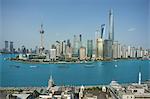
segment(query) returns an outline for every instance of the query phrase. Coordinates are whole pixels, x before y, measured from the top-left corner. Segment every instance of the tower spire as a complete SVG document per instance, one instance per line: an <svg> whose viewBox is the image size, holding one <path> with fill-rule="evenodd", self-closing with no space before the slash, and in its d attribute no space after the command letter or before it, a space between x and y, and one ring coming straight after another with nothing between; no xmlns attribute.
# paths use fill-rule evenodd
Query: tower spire
<svg viewBox="0 0 150 99"><path fill-rule="evenodd" d="M44 35L43 24L41 24L40 34L41 34L40 49L40 54L42 54L44 50Z"/></svg>

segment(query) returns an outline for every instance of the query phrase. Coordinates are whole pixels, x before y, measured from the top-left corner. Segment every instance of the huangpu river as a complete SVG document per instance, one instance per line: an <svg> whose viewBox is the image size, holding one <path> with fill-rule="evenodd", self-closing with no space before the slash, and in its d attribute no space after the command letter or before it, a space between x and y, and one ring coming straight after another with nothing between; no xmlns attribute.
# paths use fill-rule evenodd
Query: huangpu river
<svg viewBox="0 0 150 99"><path fill-rule="evenodd" d="M82 85L104 85L108 84L113 80L119 81L117 82L120 83L131 83L138 82L138 74L140 70L142 74L142 81L145 81L150 79L150 60L125 60L111 61L99 62L95 62L92 64L41 64L33 64L18 62L7 60L5 59L10 57L14 57L16 55L6 54L4 55L0 55L0 87L34 87L47 86L51 74L56 85L71 85L75 86Z"/></svg>

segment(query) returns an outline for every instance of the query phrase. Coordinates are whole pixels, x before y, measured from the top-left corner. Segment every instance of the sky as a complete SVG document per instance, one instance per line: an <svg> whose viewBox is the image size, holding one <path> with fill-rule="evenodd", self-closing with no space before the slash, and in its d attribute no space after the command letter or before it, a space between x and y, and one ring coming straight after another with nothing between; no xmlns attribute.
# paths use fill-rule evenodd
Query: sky
<svg viewBox="0 0 150 99"><path fill-rule="evenodd" d="M94 39L97 26L102 24L106 24L106 30L105 34L107 38L108 32L108 13L110 9L113 9L115 29L114 36L115 34L115 40L123 44L134 46L141 46L145 48L150 48L150 32L149 28L150 24L150 1L148 0L0 0L0 48L4 47L4 41L6 40L14 42L14 46L18 48L24 45L28 48L33 48L40 45L40 26L42 22L45 31L44 38L45 39L44 44L48 50L51 44L55 43L55 41L60 40L60 41L69 39L73 41L73 36L76 35L82 34L83 38L84 44L86 44L87 39Z"/></svg>

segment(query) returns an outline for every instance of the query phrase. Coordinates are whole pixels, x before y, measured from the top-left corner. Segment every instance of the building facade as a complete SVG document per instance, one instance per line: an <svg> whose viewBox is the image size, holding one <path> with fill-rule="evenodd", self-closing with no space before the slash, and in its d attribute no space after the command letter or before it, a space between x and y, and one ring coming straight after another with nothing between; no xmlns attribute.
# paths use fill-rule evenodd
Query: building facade
<svg viewBox="0 0 150 99"><path fill-rule="evenodd" d="M104 40L104 59L112 59L112 40Z"/></svg>
<svg viewBox="0 0 150 99"><path fill-rule="evenodd" d="M80 58L79 56L80 60L85 60L86 58L86 48L85 47L81 47L79 53Z"/></svg>
<svg viewBox="0 0 150 99"><path fill-rule="evenodd" d="M96 58L99 59L103 59L103 42L102 38L97 38L96 43Z"/></svg>
<svg viewBox="0 0 150 99"><path fill-rule="evenodd" d="M92 58L93 50L93 40L87 40L87 57L88 57Z"/></svg>

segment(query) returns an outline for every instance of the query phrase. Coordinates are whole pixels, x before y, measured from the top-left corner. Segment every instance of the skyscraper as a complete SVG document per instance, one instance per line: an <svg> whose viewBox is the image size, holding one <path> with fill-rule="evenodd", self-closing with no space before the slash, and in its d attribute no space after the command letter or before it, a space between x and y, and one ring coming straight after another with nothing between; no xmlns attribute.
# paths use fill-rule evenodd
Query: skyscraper
<svg viewBox="0 0 150 99"><path fill-rule="evenodd" d="M8 41L5 41L5 49L4 47L5 52L8 52Z"/></svg>
<svg viewBox="0 0 150 99"><path fill-rule="evenodd" d="M109 12L109 38L107 39L112 40L113 43L114 39L114 20L113 11L112 8Z"/></svg>
<svg viewBox="0 0 150 99"><path fill-rule="evenodd" d="M101 27L101 37L103 40L103 36L105 32L105 24L102 24Z"/></svg>
<svg viewBox="0 0 150 99"><path fill-rule="evenodd" d="M97 38L96 43L96 57L99 59L103 59L103 39L101 38Z"/></svg>
<svg viewBox="0 0 150 99"><path fill-rule="evenodd" d="M121 58L121 44L118 43L118 54L117 58Z"/></svg>
<svg viewBox="0 0 150 99"><path fill-rule="evenodd" d="M67 46L71 47L71 44L69 38L67 41Z"/></svg>
<svg viewBox="0 0 150 99"><path fill-rule="evenodd" d="M55 43L56 49L56 56L59 57L61 53L61 45L59 41L56 41L56 45Z"/></svg>
<svg viewBox="0 0 150 99"><path fill-rule="evenodd" d="M81 47L79 51L79 54L80 58L79 56L80 60L82 60L86 59L86 48L85 47Z"/></svg>
<svg viewBox="0 0 150 99"><path fill-rule="evenodd" d="M74 34L73 47L73 55L71 56L76 57L80 56L79 55L80 43L78 42L80 42L77 36L75 35Z"/></svg>
<svg viewBox="0 0 150 99"><path fill-rule="evenodd" d="M64 55L66 54L66 41L64 41L66 40L62 41L62 45L61 46L62 49L61 52L62 50L61 54Z"/></svg>
<svg viewBox="0 0 150 99"><path fill-rule="evenodd" d="M56 49L50 49L50 58L52 61L56 60Z"/></svg>
<svg viewBox="0 0 150 99"><path fill-rule="evenodd" d="M10 45L10 52L13 53L14 52L13 43L11 40Z"/></svg>
<svg viewBox="0 0 150 99"><path fill-rule="evenodd" d="M92 58L93 50L93 40L87 40L87 57L88 57Z"/></svg>
<svg viewBox="0 0 150 99"><path fill-rule="evenodd" d="M44 48L44 35L43 24L41 24L41 28L40 32L41 36L40 47L40 54L43 54Z"/></svg>
<svg viewBox="0 0 150 99"><path fill-rule="evenodd" d="M113 58L118 58L118 41L114 41L112 48L113 52Z"/></svg>
<svg viewBox="0 0 150 99"><path fill-rule="evenodd" d="M107 59L111 59L112 57L112 40L104 40L104 58Z"/></svg>

